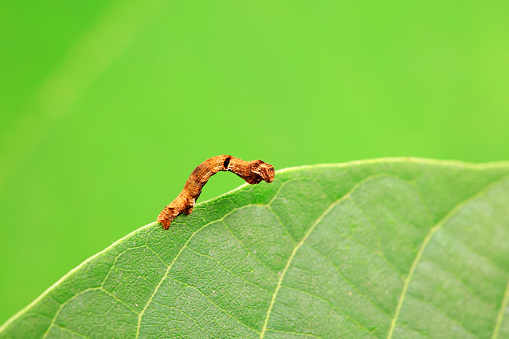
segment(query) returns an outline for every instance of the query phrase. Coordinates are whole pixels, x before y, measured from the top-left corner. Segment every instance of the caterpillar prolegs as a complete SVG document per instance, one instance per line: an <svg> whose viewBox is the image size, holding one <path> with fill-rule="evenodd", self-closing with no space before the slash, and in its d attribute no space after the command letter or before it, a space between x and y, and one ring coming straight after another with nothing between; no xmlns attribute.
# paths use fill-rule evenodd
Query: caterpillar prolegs
<svg viewBox="0 0 509 339"><path fill-rule="evenodd" d="M164 208L159 215L158 220L163 226L164 229L168 229L172 221L179 215L183 213L189 215L192 211L204 185L206 184L210 177L220 171L228 171L236 174L250 184L257 184L265 180L268 184L274 180L275 172L273 166L260 160L246 161L227 155L220 155L204 161L192 172L183 189L176 199Z"/></svg>

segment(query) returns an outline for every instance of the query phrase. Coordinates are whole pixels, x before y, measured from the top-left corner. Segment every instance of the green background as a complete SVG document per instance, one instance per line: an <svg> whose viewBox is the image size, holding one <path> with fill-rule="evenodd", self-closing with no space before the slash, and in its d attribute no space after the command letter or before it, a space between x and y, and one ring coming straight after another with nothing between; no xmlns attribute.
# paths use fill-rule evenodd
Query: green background
<svg viewBox="0 0 509 339"><path fill-rule="evenodd" d="M253 1L121 1L58 1L32 2L2 1L0 9L0 323L15 313L76 265L133 230L155 220L159 211L179 193L189 173L203 160L219 154L229 154L248 160L263 159L277 168L390 156L412 156L480 162L509 160L509 22L509 2L449 1ZM200 202L241 185L242 179L221 172L207 185Z"/></svg>

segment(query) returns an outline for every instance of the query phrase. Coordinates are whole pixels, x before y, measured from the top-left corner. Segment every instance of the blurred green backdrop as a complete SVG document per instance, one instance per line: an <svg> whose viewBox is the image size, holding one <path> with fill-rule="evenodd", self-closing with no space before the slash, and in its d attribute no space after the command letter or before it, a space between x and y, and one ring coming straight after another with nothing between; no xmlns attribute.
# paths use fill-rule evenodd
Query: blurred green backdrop
<svg viewBox="0 0 509 339"><path fill-rule="evenodd" d="M292 166L391 156L413 156L481 162L509 159L509 20L509 2L449 1L240 1L148 1L134 0L69 2L63 1L2 1L0 7L0 324L27 304L69 270L129 232L156 219L159 211L179 193L189 173L204 159L220 154L230 154L247 160L262 159L279 169ZM208 184L200 201L212 198L243 183L233 175L219 174Z"/></svg>

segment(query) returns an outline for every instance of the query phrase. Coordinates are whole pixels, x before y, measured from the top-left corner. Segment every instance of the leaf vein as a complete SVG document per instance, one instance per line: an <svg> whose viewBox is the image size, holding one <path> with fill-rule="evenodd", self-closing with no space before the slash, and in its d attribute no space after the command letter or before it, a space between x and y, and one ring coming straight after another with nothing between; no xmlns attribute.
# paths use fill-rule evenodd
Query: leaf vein
<svg viewBox="0 0 509 339"><path fill-rule="evenodd" d="M428 300L422 299L424 298L419 298L415 296L408 295L407 297L429 305L446 317L452 322L456 324L466 332L467 332L473 335L471 336L477 337L477 335L473 333L470 329L467 328L452 316L443 308L439 306Z"/></svg>
<svg viewBox="0 0 509 339"><path fill-rule="evenodd" d="M235 273L232 269L228 268L222 264L219 260L212 256L199 252L191 247L187 246L187 248L199 255L205 257L209 258L215 261L219 266L223 267L226 271L231 273L233 275L238 277L243 281L248 284L256 287L265 291L270 294L272 292L263 287L246 279L246 278L237 273Z"/></svg>
<svg viewBox="0 0 509 339"><path fill-rule="evenodd" d="M226 217L235 211L241 207L235 208L231 211L223 216L222 218L211 221L205 224L191 234L186 242L179 251L166 270L165 274L161 279L139 315L137 329L136 338L139 338L139 336L141 325L141 321L144 314L150 303L161 286L163 281L167 278L170 271L173 265L180 256L184 249L194 237L197 233L214 222L221 221Z"/></svg>
<svg viewBox="0 0 509 339"><path fill-rule="evenodd" d="M283 271L280 277L272 298L262 330L260 338L264 338L265 333L267 329L268 320L269 320L273 306L274 306L276 298L282 282L291 263L297 252L302 245L307 239L308 236L327 214L336 206L343 201L349 198L353 192L357 190L361 186L368 181L376 177L382 176L380 174L376 174L367 177L356 184L352 187L350 191L340 198L334 202L330 204L328 208L326 208L309 229L304 236L295 247L291 254Z"/></svg>
<svg viewBox="0 0 509 339"><path fill-rule="evenodd" d="M63 330L71 333L80 337L85 338L90 338L86 336L77 332L71 330L62 326L56 325L54 325L54 326L59 328Z"/></svg>
<svg viewBox="0 0 509 339"><path fill-rule="evenodd" d="M405 280L403 287L395 312L387 338L388 339L392 338L401 309L411 280L418 264L433 235L461 209L466 204L482 196L487 191L494 186L509 177L509 176L503 176L503 177L491 183L475 194L470 197L465 199L452 208L450 212L434 226L433 226L425 237L413 261L408 275Z"/></svg>
<svg viewBox="0 0 509 339"><path fill-rule="evenodd" d="M403 276L403 274L393 263L389 261L382 249L381 244L380 234L375 224L372 220L362 208L353 199L349 199L355 207L359 209L359 210L363 215L371 226L374 231L377 235L378 241L377 248L378 246L379 251L373 251L373 249L367 246L362 242L358 240L355 236L350 237L355 243L360 245L373 254L378 256L390 267L400 276ZM333 232L339 234L338 230L333 229Z"/></svg>
<svg viewBox="0 0 509 339"><path fill-rule="evenodd" d="M263 266L268 270L275 275L277 275L277 274L274 270L267 266L267 264L263 263L246 245L237 237L224 221L223 220L223 225L224 223L225 227L239 243L243 246L245 250L249 253Z"/></svg>
<svg viewBox="0 0 509 339"><path fill-rule="evenodd" d="M359 326L366 332L370 334L371 334L366 327L366 326L361 323L350 315L338 309L332 302L327 299L323 297L307 291L294 287L283 285L281 286L283 287L297 291L318 299L323 301L330 305L332 309L338 313L343 315Z"/></svg>
<svg viewBox="0 0 509 339"><path fill-rule="evenodd" d="M46 338L49 333L51 329L55 324L56 319L57 319L60 312L65 305L72 300L82 294L88 291L93 290L99 290L102 288L100 287L95 287L91 288L88 288L83 290L71 297L60 305L55 314L50 324L43 335L43 338Z"/></svg>
<svg viewBox="0 0 509 339"><path fill-rule="evenodd" d="M502 323L505 312L509 304L509 279L508 281L503 298L500 309L497 315L497 319L493 333L492 338L492 339L496 339L498 336Z"/></svg>
<svg viewBox="0 0 509 339"><path fill-rule="evenodd" d="M386 317L389 318L389 317L385 311L384 311L376 304L364 293L359 290L341 271L337 265L330 260L330 258L313 247L309 245L307 246L317 253L325 258L341 276L347 284L355 290L361 296L378 310Z"/></svg>
<svg viewBox="0 0 509 339"><path fill-rule="evenodd" d="M286 331L280 330L271 329L268 331L273 332L286 333L291 334L303 336L307 336L315 338L324 338L321 336L305 333L295 332L290 331Z"/></svg>
<svg viewBox="0 0 509 339"><path fill-rule="evenodd" d="M273 202L279 194L282 189L286 184L292 182L300 180L298 179L293 179L281 183L281 184L274 196L269 202L267 206L274 215L289 238L293 245L295 245L295 241L291 235L288 231L286 227L279 217L274 211L272 207Z"/></svg>
<svg viewBox="0 0 509 339"><path fill-rule="evenodd" d="M122 300L111 292L101 287L100 290L104 291L105 292L112 297L117 300L130 309L135 313L138 314L140 313L137 311L131 306L124 301Z"/></svg>
<svg viewBox="0 0 509 339"><path fill-rule="evenodd" d="M444 272L449 275L456 280L462 285L470 292L472 296L474 296L480 301L485 304L486 304L486 299L479 292L474 290L467 281L454 272L448 267L444 264L434 259L429 257L425 259L431 263L431 264L436 266L437 270L440 270Z"/></svg>
<svg viewBox="0 0 509 339"><path fill-rule="evenodd" d="M246 324L234 316L225 309L224 309L213 300L205 293L200 289L197 287L180 280L173 277L169 278L173 280L174 280L193 289L194 289L204 296L207 299L220 310L230 317L246 327L251 329L257 333L259 333L256 329Z"/></svg>
<svg viewBox="0 0 509 339"><path fill-rule="evenodd" d="M214 336L214 334L210 333L207 329L199 325L196 319L186 312L183 311L183 310L176 307L163 304L154 300L151 302L153 302L162 306L165 307L176 310L176 311L180 312L186 316L193 321L196 325L198 327L205 332L211 335L212 336Z"/></svg>

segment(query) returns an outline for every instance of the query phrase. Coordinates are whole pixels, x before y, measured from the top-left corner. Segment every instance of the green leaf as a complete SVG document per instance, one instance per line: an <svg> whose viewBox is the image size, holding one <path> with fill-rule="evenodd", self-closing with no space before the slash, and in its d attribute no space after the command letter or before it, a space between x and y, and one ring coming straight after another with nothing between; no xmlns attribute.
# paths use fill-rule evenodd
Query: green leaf
<svg viewBox="0 0 509 339"><path fill-rule="evenodd" d="M154 223L137 230L77 267L0 328L0 337L187 337L295 338L299 337L456 338L509 338L509 163L475 165L414 159L383 159L345 164L311 166L279 171L273 184L247 185L213 200L198 205L190 216L178 217L167 232Z"/></svg>

